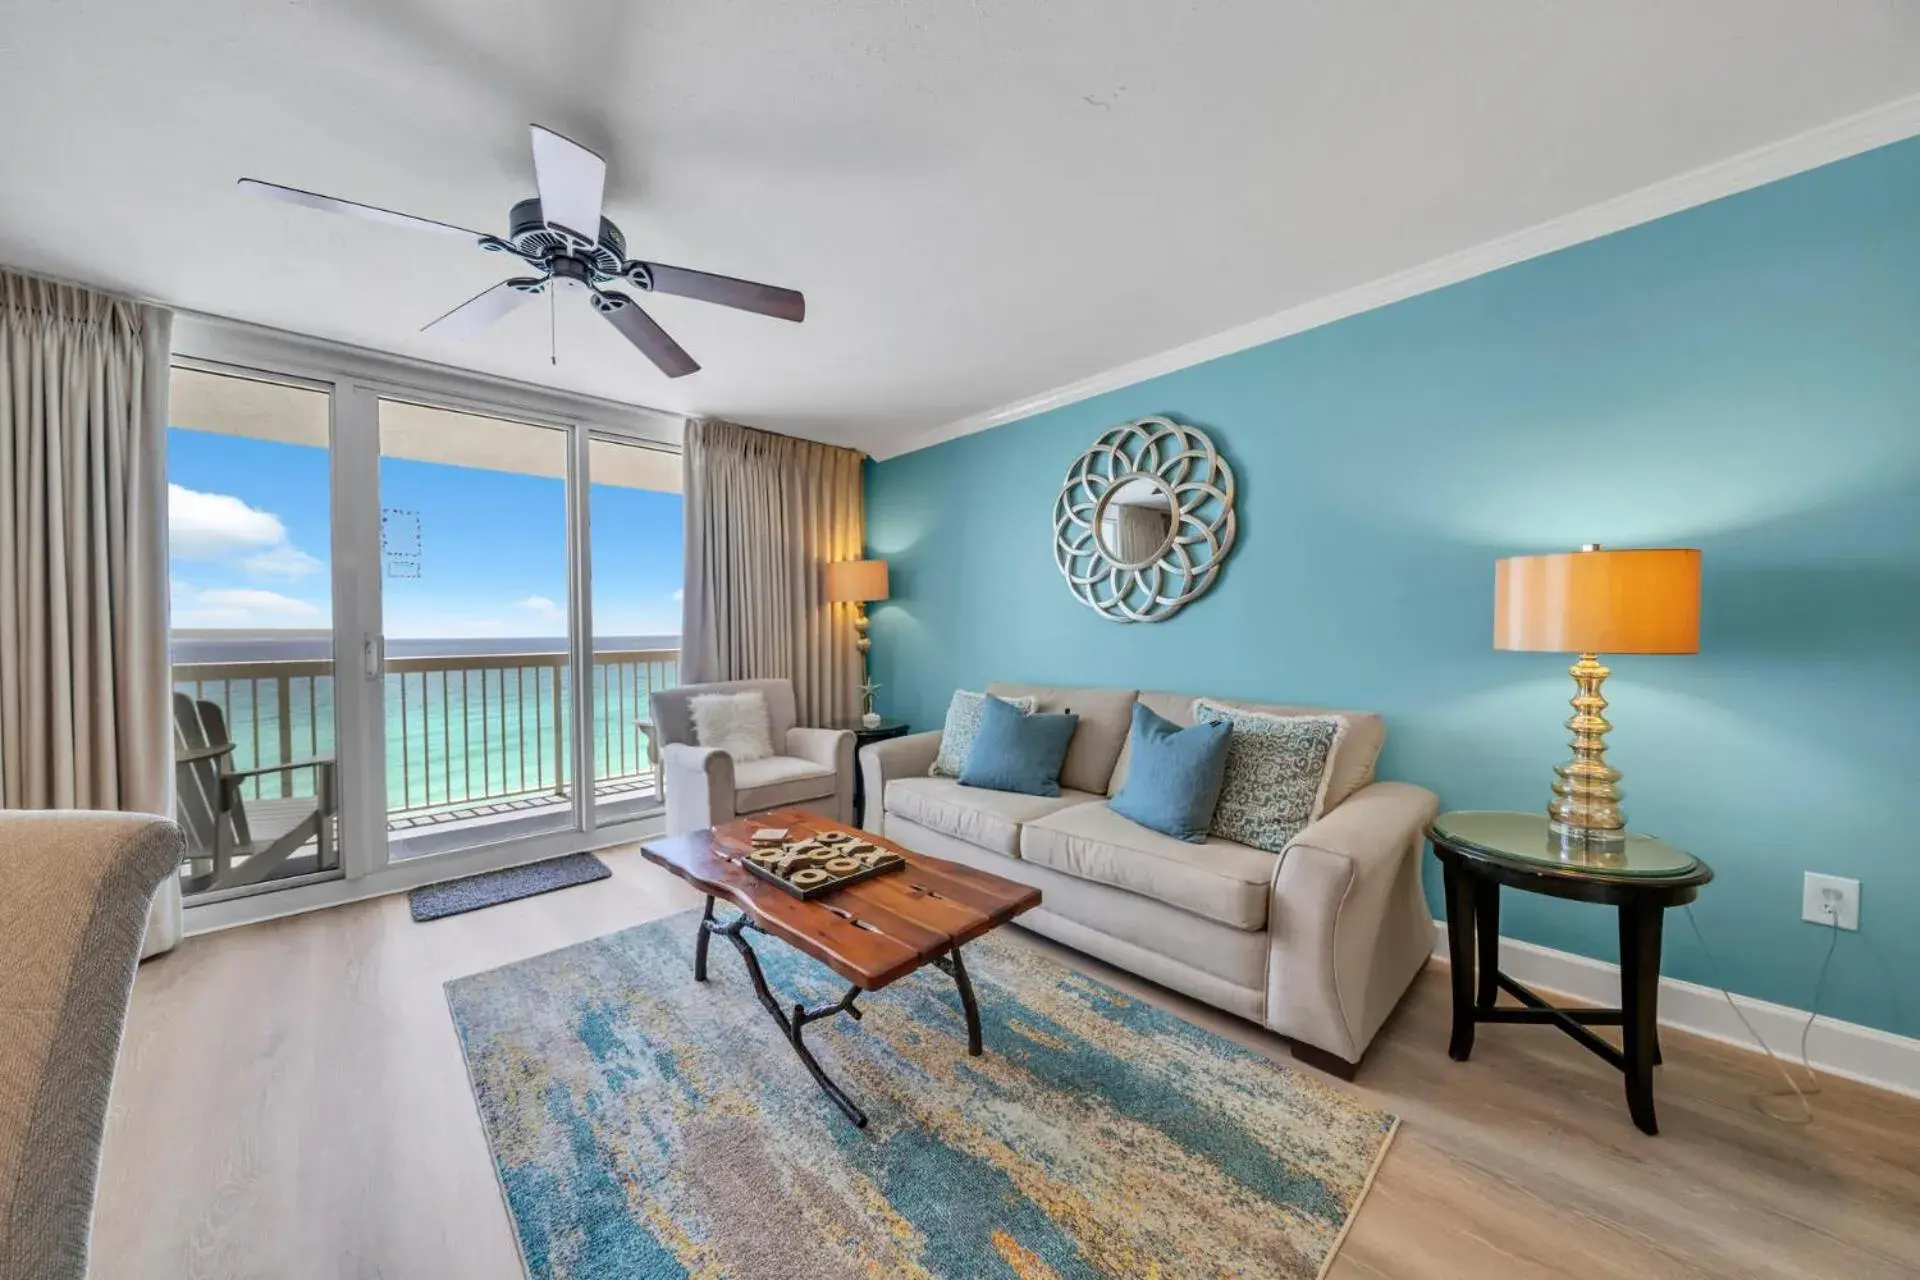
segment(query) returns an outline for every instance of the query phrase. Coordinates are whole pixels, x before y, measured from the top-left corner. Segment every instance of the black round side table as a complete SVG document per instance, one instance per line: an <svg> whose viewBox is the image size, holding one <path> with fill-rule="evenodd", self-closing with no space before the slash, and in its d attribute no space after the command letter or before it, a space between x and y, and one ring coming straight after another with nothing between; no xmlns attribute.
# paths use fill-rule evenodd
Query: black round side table
<svg viewBox="0 0 1920 1280"><path fill-rule="evenodd" d="M906 722L883 718L877 726L869 727L859 720L838 723L827 727L854 732L856 740L856 761L854 785L855 826L864 827L865 812L864 773L859 764L858 755L860 749L870 744L907 735L911 728Z"/></svg>
<svg viewBox="0 0 1920 1280"><path fill-rule="evenodd" d="M1467 1061L1480 1023L1552 1024L1624 1073L1630 1117L1644 1133L1657 1134L1651 1069L1661 1061L1656 1029L1664 909L1689 903L1714 874L1705 862L1651 837L1629 834L1617 848L1567 846L1549 832L1544 814L1460 810L1440 815L1426 833L1444 871L1451 971L1453 1018L1450 1057ZM1618 908L1622 1003L1619 1009L1558 1008L1498 969L1499 890L1504 887ZM1588 1029L1594 1025L1622 1027L1623 1047L1618 1049ZM1496 1007L1501 989L1524 1007Z"/></svg>

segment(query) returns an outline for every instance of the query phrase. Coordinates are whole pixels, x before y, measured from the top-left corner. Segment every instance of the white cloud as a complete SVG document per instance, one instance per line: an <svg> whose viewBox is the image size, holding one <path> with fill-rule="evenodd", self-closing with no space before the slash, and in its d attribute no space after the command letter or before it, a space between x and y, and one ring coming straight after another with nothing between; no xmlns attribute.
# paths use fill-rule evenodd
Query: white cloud
<svg viewBox="0 0 1920 1280"><path fill-rule="evenodd" d="M271 629L324 627L327 623L327 612L317 604L268 590L245 588L223 588L201 589L184 582L174 582L171 592L171 625L177 629Z"/></svg>
<svg viewBox="0 0 1920 1280"><path fill-rule="evenodd" d="M517 603L518 608L535 614L546 620L555 620L561 617L562 609L554 600L543 596L535 595L524 598Z"/></svg>
<svg viewBox="0 0 1920 1280"><path fill-rule="evenodd" d="M677 602L682 601L684 596L684 588L676 588L671 594L671 599Z"/></svg>
<svg viewBox="0 0 1920 1280"><path fill-rule="evenodd" d="M323 562L289 542L285 526L276 514L255 508L234 495L201 492L169 484L169 535L171 556L185 560L215 561L241 557L241 566L254 577L294 580L325 569Z"/></svg>
<svg viewBox="0 0 1920 1280"><path fill-rule="evenodd" d="M249 573L257 577L268 578L298 579L325 569L322 561L289 543L283 543L246 559L241 563Z"/></svg>
<svg viewBox="0 0 1920 1280"><path fill-rule="evenodd" d="M286 543L286 529L276 515L252 507L237 497L225 494L205 493L169 484L169 534L172 555L185 559L218 560L250 552L263 552Z"/></svg>

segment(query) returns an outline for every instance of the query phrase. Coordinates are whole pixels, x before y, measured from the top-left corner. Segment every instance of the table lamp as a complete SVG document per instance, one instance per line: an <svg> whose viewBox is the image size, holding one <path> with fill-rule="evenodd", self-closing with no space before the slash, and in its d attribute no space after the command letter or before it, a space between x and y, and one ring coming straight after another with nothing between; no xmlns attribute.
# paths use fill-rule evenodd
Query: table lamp
<svg viewBox="0 0 1920 1280"><path fill-rule="evenodd" d="M883 560L855 560L829 563L826 568L827 598L834 603L852 603L855 608L856 645L861 655L865 709L862 719L870 728L879 722L879 717L874 713L871 700L871 682L867 664L871 646L865 602L888 599L889 595L888 563Z"/></svg>
<svg viewBox="0 0 1920 1280"><path fill-rule="evenodd" d="M1625 822L1620 809L1619 773L1605 762L1606 706L1600 687L1611 671L1599 661L1599 654L1678 654L1698 651L1700 551L1689 549L1607 550L1590 543L1577 552L1513 557L1496 562L1493 647L1500 650L1564 652L1579 655L1569 672L1576 684L1570 719L1572 759L1557 767L1548 812L1549 830L1564 844L1590 849L1617 848L1624 844Z"/></svg>

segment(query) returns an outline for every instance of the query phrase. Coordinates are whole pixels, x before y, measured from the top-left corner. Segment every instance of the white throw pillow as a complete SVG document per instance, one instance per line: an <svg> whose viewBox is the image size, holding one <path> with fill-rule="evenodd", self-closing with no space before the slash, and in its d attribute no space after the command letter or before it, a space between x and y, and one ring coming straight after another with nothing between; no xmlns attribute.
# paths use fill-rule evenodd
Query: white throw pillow
<svg viewBox="0 0 1920 1280"><path fill-rule="evenodd" d="M697 746L725 749L738 764L760 760L773 756L769 710L764 696L758 692L694 695L689 702Z"/></svg>

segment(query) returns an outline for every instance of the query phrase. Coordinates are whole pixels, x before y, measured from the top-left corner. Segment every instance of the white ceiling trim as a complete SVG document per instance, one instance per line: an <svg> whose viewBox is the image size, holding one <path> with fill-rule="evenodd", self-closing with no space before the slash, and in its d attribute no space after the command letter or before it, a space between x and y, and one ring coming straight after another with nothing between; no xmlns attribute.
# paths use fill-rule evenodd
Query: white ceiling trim
<svg viewBox="0 0 1920 1280"><path fill-rule="evenodd" d="M990 429L1429 292L1912 137L1920 134L1920 95L1913 95L1774 142L1386 277L1317 299L1199 340L947 424L875 444L869 452L882 460Z"/></svg>

